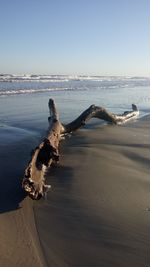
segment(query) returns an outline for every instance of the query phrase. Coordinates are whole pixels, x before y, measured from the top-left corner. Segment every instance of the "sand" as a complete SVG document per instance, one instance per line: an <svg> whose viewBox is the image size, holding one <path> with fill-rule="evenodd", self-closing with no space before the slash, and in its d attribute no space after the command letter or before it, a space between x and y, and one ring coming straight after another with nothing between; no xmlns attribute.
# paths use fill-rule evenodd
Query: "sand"
<svg viewBox="0 0 150 267"><path fill-rule="evenodd" d="M114 126L108 125L85 131L78 131L70 138L66 139L63 143L61 148L62 154L61 161L61 165L58 169L50 170L47 179L52 186L52 192L48 194L47 200L36 203L35 213L41 241L49 266L60 266L58 267L94 266L111 267L149 266L150 260L150 229L149 225L150 217L150 196L149 192L150 180L149 174L150 170L150 158L149 149L150 145L149 126L149 118L145 118L142 122L138 122L124 126Z"/></svg>
<svg viewBox="0 0 150 267"><path fill-rule="evenodd" d="M30 150L34 143L33 136L21 137L27 133L19 133L20 139L16 138L13 142L6 144L9 149L9 153L3 145L0 154L2 164L1 173L1 193L0 236L1 243L0 254L0 266L29 266L76 267L91 266L124 267L137 266L148 267L150 262L150 196L149 192L150 180L150 156L149 152L150 144L150 117L145 117L138 121L122 126L100 125L96 122L85 130L80 130L62 142L60 149L61 153L60 166L49 170L46 179L52 186L52 190L48 194L46 199L34 202L25 196L20 188L20 177ZM10 129L12 136L19 131ZM20 158L20 164L17 163Z"/></svg>

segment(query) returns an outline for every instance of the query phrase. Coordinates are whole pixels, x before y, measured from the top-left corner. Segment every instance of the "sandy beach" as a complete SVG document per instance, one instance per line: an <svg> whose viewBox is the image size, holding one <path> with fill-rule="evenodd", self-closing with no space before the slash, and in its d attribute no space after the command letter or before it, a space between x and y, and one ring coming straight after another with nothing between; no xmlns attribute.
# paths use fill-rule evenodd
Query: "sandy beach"
<svg viewBox="0 0 150 267"><path fill-rule="evenodd" d="M61 142L60 150L61 154L60 166L49 170L46 177L48 183L52 184L52 190L48 193L47 198L34 202L24 195L20 186L22 175L30 150L37 141L33 134L13 128L2 127L1 136L5 142L0 151L1 163L1 200L0 231L1 235L0 266L54 266L67 267L85 266L120 267L141 266L148 267L150 260L149 246L150 242L150 230L149 225L150 215L149 178L150 166L149 168L150 158L149 154L150 140L149 132L150 126L150 117L148 116L135 122L129 123L123 126L99 125L98 121L94 121L84 129L78 131Z"/></svg>
<svg viewBox="0 0 150 267"><path fill-rule="evenodd" d="M150 238L149 219L150 221L149 174L150 169L149 165L150 161L149 150L150 145L149 126L149 116L140 121L123 126L113 126L109 125L100 127L86 131L79 131L62 143L62 152L61 165L58 169L50 170L46 180L52 184L52 192L48 194L47 200L36 203L35 211L37 223L41 240L49 266L116 266L120 267L133 266L149 266L150 258L149 248Z"/></svg>

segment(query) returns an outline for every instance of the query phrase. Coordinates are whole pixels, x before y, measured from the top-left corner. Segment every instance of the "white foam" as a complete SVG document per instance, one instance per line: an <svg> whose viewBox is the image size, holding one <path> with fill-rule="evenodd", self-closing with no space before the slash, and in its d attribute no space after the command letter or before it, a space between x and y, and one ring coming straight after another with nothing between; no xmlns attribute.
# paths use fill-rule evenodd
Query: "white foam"
<svg viewBox="0 0 150 267"><path fill-rule="evenodd" d="M150 81L150 78L144 77L140 77L122 76L98 76L74 75L42 75L24 74L20 75L14 74L0 74L0 81L42 81L54 82L71 81L82 81L87 80L98 81L102 82L105 81L109 82L114 81L118 82L121 81L125 82L137 81L137 82L140 81L146 82L144 81Z"/></svg>
<svg viewBox="0 0 150 267"><path fill-rule="evenodd" d="M23 94L39 93L45 92L56 91L64 91L68 90L69 91L74 89L68 88L46 88L44 89L26 89L10 90L6 90L0 91L0 96L12 95Z"/></svg>
<svg viewBox="0 0 150 267"><path fill-rule="evenodd" d="M18 75L0 74L0 96L20 94L39 93L52 91L79 90L90 90L94 86L95 89L103 89L107 90L107 89L111 90L125 88L133 88L139 86L150 86L150 78L141 77L119 76L93 76L77 75L73 76L67 75L36 75L26 74Z"/></svg>

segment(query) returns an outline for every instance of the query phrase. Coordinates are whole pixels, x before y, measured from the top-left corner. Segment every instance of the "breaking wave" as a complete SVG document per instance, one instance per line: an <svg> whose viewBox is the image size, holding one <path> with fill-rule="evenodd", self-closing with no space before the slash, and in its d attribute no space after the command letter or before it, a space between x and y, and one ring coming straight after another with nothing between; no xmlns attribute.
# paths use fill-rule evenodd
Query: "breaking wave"
<svg viewBox="0 0 150 267"><path fill-rule="evenodd" d="M150 82L150 78L144 77L139 77L121 76L92 76L78 75L74 76L66 75L35 75L25 74L21 75L9 74L0 74L0 82L11 82L16 81L14 82L21 81L31 81L50 82L56 82L79 81L91 81L89 80L95 81L99 81L101 82L106 81L110 82L115 81L139 81L143 82L148 81Z"/></svg>
<svg viewBox="0 0 150 267"><path fill-rule="evenodd" d="M107 89L111 90L125 88L133 88L141 86L150 86L150 78L143 77L115 76L88 76L80 75L76 76L60 75L20 75L0 74L0 96L6 96L11 95L40 93L52 91L64 91L83 90L98 89L107 90Z"/></svg>
<svg viewBox="0 0 150 267"><path fill-rule="evenodd" d="M72 90L68 88L47 88L45 89L26 89L10 90L4 90L0 91L0 96L12 95L23 94L29 94L46 92L55 91Z"/></svg>

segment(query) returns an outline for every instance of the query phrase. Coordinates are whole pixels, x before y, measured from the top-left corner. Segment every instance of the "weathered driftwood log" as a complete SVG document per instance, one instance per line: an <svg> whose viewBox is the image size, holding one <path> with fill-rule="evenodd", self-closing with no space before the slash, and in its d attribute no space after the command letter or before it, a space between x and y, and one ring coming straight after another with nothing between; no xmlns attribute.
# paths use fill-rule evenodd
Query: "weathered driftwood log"
<svg viewBox="0 0 150 267"><path fill-rule="evenodd" d="M47 136L38 147L37 146L33 152L32 151L31 159L28 164L27 168L25 169L25 173L22 185L25 190L32 199L40 199L47 191L50 187L50 185L46 185L45 182L44 176L46 168L53 164L54 163L56 164L59 160L58 146L59 144L61 128L62 127L59 121L59 117L56 108L54 101L50 99L49 102L49 108L51 117L49 117L49 125L50 123L48 134Z"/></svg>
<svg viewBox="0 0 150 267"><path fill-rule="evenodd" d="M23 188L28 194L31 198L36 200L44 196L51 186L45 184L45 179L44 177L46 168L50 167L51 165L59 162L59 155L58 148L61 135L69 133L74 131L86 124L86 122L92 118L98 118L109 122L115 124L119 124L124 123L129 120L138 116L139 112L136 105L132 104L132 111L125 111L122 115L117 115L109 112L104 108L92 105L86 110L76 119L70 123L66 125L62 125L59 120L59 116L54 102L51 98L49 104L50 117L48 118L49 122L49 128L47 136L40 144L38 147L36 147L32 153L31 158L25 170L24 178L22 184Z"/></svg>

